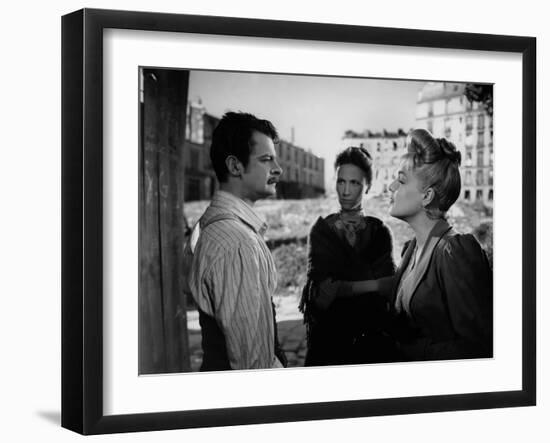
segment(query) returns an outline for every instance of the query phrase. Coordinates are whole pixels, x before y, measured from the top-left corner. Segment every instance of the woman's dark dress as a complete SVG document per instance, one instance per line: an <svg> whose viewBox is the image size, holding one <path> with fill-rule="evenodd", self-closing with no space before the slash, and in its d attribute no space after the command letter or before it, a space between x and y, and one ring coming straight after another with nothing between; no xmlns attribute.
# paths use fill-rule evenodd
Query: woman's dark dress
<svg viewBox="0 0 550 443"><path fill-rule="evenodd" d="M392 256L392 239L389 229L379 219L368 216L364 217L363 229L357 232L357 239L354 247L333 229L334 221L338 214L332 214L324 219L320 217L312 227L308 241L309 246L307 283L303 290L300 308L304 315L308 338L308 348L305 362L305 366L351 364L393 361L397 358L393 341L385 332L386 325L390 320L390 304L381 294L336 298L326 310L317 309L315 298L318 294L318 284L329 277L334 280L353 281L376 279L394 274L395 268Z"/></svg>

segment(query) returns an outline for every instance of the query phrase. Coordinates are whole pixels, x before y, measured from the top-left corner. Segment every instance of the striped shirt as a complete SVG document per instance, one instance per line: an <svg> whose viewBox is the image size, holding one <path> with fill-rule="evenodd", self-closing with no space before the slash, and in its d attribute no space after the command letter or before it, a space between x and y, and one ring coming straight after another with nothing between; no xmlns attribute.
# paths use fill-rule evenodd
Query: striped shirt
<svg viewBox="0 0 550 443"><path fill-rule="evenodd" d="M209 220L222 214L231 214L237 218L223 219L209 224L201 231L194 251L190 274L190 289L199 308L205 313L215 319L225 338L228 357L231 369L268 368L281 365L275 356L274 341L274 327L272 307L272 296L276 288L277 278L274 260L263 238L267 225L247 203L228 192L217 191L201 220L201 225L206 225Z"/></svg>

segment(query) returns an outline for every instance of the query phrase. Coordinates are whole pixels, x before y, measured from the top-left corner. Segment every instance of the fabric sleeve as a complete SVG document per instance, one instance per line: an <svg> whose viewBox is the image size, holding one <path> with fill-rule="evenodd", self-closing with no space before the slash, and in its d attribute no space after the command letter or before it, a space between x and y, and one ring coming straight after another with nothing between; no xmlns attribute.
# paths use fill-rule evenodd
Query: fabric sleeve
<svg viewBox="0 0 550 443"><path fill-rule="evenodd" d="M270 294L266 294L267 288L267 283L262 284L260 269L259 253L252 248L243 246L234 250L225 252L209 267L206 276L208 290L214 303L214 316L225 338L228 357L232 369L269 368L273 365L274 347L272 308L270 300Z"/></svg>
<svg viewBox="0 0 550 443"><path fill-rule="evenodd" d="M397 275L395 271L385 276L377 279L379 287L379 293L384 296L387 300L393 304L395 297L395 293L396 287L398 283L398 279ZM401 251L401 256L402 260L400 266L402 266L403 262L403 258L407 249L411 244L411 240L407 240L404 244ZM391 233L387 232L390 237L390 241L392 241ZM393 257L392 255L391 261L392 265L394 266Z"/></svg>
<svg viewBox="0 0 550 443"><path fill-rule="evenodd" d="M395 297L394 290L396 283L396 275L385 277L377 279L379 290L378 288L378 293L382 295L389 302L393 302Z"/></svg>
<svg viewBox="0 0 550 443"><path fill-rule="evenodd" d="M311 320L312 316L317 316L322 315L322 310L317 309L316 304L316 300L319 293L319 288L318 284L323 280L327 278L333 277L334 263L329 259L331 250L330 243L322 233L321 225L323 222L320 217L310 230L307 243L308 247L308 251L307 255L308 259L307 278L306 283L302 291L302 295L299 307L300 312L304 313L306 323Z"/></svg>
<svg viewBox="0 0 550 443"><path fill-rule="evenodd" d="M335 256L331 255L337 253L332 247L330 242L322 232L318 221L312 228L308 236L308 266L307 275L308 279L319 282L329 277L334 276L335 269L339 268L334 261Z"/></svg>
<svg viewBox="0 0 550 443"><path fill-rule="evenodd" d="M437 252L436 262L436 273L442 289L443 302L446 307L448 316L455 334L455 338L447 342L429 344L426 349L428 356L433 355L444 358L462 357L467 358L492 356L493 323L492 319L493 299L492 271L485 252L472 235L456 235L449 238Z"/></svg>
<svg viewBox="0 0 550 443"><path fill-rule="evenodd" d="M396 268L393 258L393 240L392 235L388 227L384 223L380 222L380 225L376 232L372 247L376 251L378 251L378 256L373 263L372 266L374 278L379 278L394 275Z"/></svg>

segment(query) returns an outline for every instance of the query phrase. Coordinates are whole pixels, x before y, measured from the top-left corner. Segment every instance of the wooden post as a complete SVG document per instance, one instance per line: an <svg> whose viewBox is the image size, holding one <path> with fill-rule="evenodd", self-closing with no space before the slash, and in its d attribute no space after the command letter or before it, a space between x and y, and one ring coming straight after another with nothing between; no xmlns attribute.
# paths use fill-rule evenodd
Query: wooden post
<svg viewBox="0 0 550 443"><path fill-rule="evenodd" d="M190 371L190 359L188 342L185 294L182 289L182 255L184 243L183 197L184 181L183 151L184 145L189 71L177 70L142 69L141 134L139 184L139 208L140 212L139 229L139 340L139 374Z"/></svg>

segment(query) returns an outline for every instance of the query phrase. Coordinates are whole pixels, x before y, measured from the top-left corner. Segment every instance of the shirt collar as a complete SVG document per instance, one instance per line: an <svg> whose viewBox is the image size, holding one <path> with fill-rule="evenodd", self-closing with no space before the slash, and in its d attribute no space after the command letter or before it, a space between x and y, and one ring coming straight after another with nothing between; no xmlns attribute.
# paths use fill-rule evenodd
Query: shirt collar
<svg viewBox="0 0 550 443"><path fill-rule="evenodd" d="M225 212L229 212L235 215L245 223L250 226L253 230L261 235L264 235L268 227L264 219L246 202L233 194L226 191L217 190L212 199L211 205L216 208L221 209Z"/></svg>

